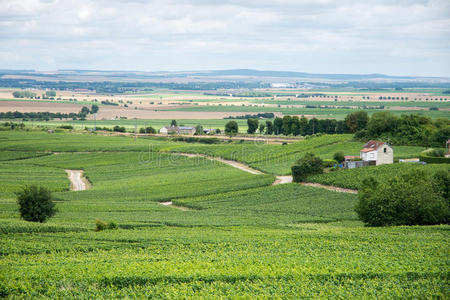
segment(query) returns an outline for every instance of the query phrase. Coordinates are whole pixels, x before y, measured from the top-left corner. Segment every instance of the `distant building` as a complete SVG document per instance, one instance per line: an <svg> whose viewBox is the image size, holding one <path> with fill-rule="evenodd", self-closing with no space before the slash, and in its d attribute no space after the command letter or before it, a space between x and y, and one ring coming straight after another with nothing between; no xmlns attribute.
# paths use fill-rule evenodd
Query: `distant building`
<svg viewBox="0 0 450 300"><path fill-rule="evenodd" d="M216 129L203 129L203 133L206 134L214 134L216 133Z"/></svg>
<svg viewBox="0 0 450 300"><path fill-rule="evenodd" d="M195 134L196 130L196 128L195 127L181 126L182 127L174 126L164 126L166 127L162 127L159 131L159 133L164 134Z"/></svg>
<svg viewBox="0 0 450 300"><path fill-rule="evenodd" d="M371 140L366 143L360 151L360 157L362 161L369 162L370 166L371 165L393 164L393 148L389 146L389 145L385 143L380 141Z"/></svg>

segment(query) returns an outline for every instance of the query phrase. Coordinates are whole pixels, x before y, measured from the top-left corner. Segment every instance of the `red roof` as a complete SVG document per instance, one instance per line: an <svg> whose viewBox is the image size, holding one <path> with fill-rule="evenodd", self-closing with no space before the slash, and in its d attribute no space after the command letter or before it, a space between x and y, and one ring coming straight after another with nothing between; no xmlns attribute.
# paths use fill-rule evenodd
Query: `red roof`
<svg viewBox="0 0 450 300"><path fill-rule="evenodd" d="M344 160L350 160L358 158L360 158L360 156L344 156Z"/></svg>
<svg viewBox="0 0 450 300"><path fill-rule="evenodd" d="M381 141L371 140L367 142L363 147L364 148L370 148L373 150L369 150L372 151L378 149L379 147L385 144L385 143ZM370 151L365 151L365 152L369 152Z"/></svg>
<svg viewBox="0 0 450 300"><path fill-rule="evenodd" d="M365 148L361 150L359 151L361 152L365 152L363 153L369 152L376 151L376 148Z"/></svg>

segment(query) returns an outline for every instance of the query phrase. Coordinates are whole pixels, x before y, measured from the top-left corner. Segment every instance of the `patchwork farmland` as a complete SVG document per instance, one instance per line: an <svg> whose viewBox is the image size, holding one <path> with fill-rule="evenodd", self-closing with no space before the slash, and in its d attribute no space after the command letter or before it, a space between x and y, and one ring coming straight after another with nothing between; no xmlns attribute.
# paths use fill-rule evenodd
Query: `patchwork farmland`
<svg viewBox="0 0 450 300"><path fill-rule="evenodd" d="M285 145L235 141L209 145L153 137L111 136L65 130L51 134L37 129L0 131L0 252L0 294L7 298L206 298L213 296L220 298L448 298L448 225L423 226L365 227L354 210L359 195L290 183L272 185L276 176L289 174L291 165L305 152L312 152L326 160L337 150L356 155L363 143L353 140L351 135L319 136ZM17 208L15 193L24 185L34 183L44 186L53 192L58 213L43 224L21 220ZM396 164L340 171L310 177L310 181L357 189L366 172L381 178L408 168L424 169L428 172L449 170L448 165L415 166ZM65 170L83 170L92 187L81 191L70 191L70 182ZM205 157L188 157L178 153L200 154L234 160L260 170L259 174L253 174ZM402 146L396 148L395 159L418 156L425 147ZM95 231L95 221L114 222L118 229ZM169 200L173 205L160 205Z"/></svg>

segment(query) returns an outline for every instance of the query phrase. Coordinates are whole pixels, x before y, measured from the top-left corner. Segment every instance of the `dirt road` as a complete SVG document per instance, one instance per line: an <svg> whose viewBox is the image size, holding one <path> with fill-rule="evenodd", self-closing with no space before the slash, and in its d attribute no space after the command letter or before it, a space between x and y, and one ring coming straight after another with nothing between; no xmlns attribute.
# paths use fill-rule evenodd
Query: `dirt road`
<svg viewBox="0 0 450 300"><path fill-rule="evenodd" d="M68 175L68 177L71 182L71 190L76 191L81 191L90 188L90 184L88 180L82 176L84 172L83 170L65 170Z"/></svg>

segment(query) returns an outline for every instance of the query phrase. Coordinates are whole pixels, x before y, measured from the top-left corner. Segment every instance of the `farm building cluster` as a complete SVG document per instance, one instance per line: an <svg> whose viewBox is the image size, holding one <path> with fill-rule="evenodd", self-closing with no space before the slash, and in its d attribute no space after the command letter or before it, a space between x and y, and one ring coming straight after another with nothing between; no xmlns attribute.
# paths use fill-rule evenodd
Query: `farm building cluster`
<svg viewBox="0 0 450 300"><path fill-rule="evenodd" d="M196 127L186 126L164 126L166 127L162 127L159 131L159 133L164 134L186 134L191 135L196 134L197 129ZM202 129L204 135L205 134L214 134L216 133L216 129Z"/></svg>
<svg viewBox="0 0 450 300"><path fill-rule="evenodd" d="M360 156L345 156L344 167L349 169L354 168L372 165L392 164L394 161L394 155L393 148L386 143L379 141L373 140L369 140L363 147L360 151Z"/></svg>

